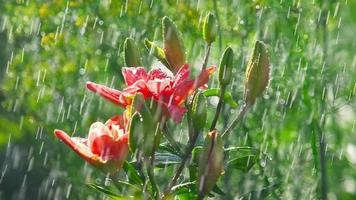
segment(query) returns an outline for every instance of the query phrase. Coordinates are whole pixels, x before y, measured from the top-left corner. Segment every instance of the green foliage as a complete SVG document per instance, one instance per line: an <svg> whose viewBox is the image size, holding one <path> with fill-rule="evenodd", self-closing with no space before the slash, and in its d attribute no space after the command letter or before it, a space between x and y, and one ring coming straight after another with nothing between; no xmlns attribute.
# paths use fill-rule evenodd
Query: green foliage
<svg viewBox="0 0 356 200"><path fill-rule="evenodd" d="M119 187L114 186L106 187L106 176L97 172L53 137L53 130L59 127L75 136L86 136L90 124L95 121L102 121L124 110L98 98L85 89L85 82L90 80L121 89L124 83L120 72L125 63L124 44L125 38L132 38L139 50L142 64L147 69L164 65L168 67L174 57L167 58L164 49L166 41L162 37L161 19L167 15L174 23L179 43L184 41L184 50L181 57L193 68L192 74L198 74L203 60L205 40L202 32L204 17L209 11L215 15L217 32L215 41L212 45L208 65L218 65L220 56L227 45L233 49L234 55L231 80L224 94L225 105L216 126L217 130L224 130L243 103L245 73L255 40L261 40L268 46L271 69L271 80L267 89L250 110L243 122L232 131L224 143L237 148L225 149L224 173L216 185L224 192L219 192L214 188L210 195L217 199L320 199L320 148L319 137L321 132L326 141L327 149L325 156L329 199L356 199L356 192L354 188L356 177L354 150L356 145L355 132L356 95L355 45L354 32L356 21L356 1L300 1L272 0L238 1L231 0L217 1L66 1L62 0L52 1L10 1L0 0L0 167L2 172L0 178L0 199L103 199L103 195L125 200L130 192L135 195L147 185L147 195L153 190L142 173L143 169L132 155L121 171ZM187 144L189 131L184 119L182 125L167 123L171 135L179 143L171 145L165 135L157 151L155 173L159 188L164 188L175 173ZM173 189L173 195L179 199L191 199L197 197L196 184L197 160L193 158ZM205 127L206 131L214 117L219 91L217 72L209 83L209 89L202 92L207 98L207 118ZM199 137L195 151L197 155L203 142ZM90 188L83 186L83 182L95 183Z"/></svg>

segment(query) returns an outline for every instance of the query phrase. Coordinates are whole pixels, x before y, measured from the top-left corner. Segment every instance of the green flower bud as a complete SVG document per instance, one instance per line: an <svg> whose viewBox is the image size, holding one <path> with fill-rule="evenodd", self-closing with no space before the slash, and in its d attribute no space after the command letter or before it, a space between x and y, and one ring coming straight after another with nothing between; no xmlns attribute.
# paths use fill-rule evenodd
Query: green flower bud
<svg viewBox="0 0 356 200"><path fill-rule="evenodd" d="M252 105L258 97L262 95L268 85L270 74L269 76L270 71L268 55L267 49L265 44L260 41L256 41L253 52L248 64L246 71L245 89L244 96L245 102Z"/></svg>
<svg viewBox="0 0 356 200"><path fill-rule="evenodd" d="M156 145L157 141L156 140L161 136L157 133L159 132L153 117L149 109L146 105L145 100L142 94L138 93L134 97L132 105L131 112L135 112L134 113L131 118L129 138L129 146L131 151L142 150L143 156L147 157L151 155L153 150Z"/></svg>
<svg viewBox="0 0 356 200"><path fill-rule="evenodd" d="M232 77L233 59L234 56L233 51L231 47L227 47L224 52L221 58L219 66L219 81L220 87L226 87L226 85L230 82Z"/></svg>
<svg viewBox="0 0 356 200"><path fill-rule="evenodd" d="M200 92L196 94L193 100L192 107L192 117L193 125L195 132L198 132L203 131L204 128L206 123L207 117L207 106L206 97Z"/></svg>
<svg viewBox="0 0 356 200"><path fill-rule="evenodd" d="M185 51L183 42L179 32L176 26L169 18L165 16L162 21L163 32L164 46L164 52L167 60L170 66L170 70L176 73L185 62Z"/></svg>
<svg viewBox="0 0 356 200"><path fill-rule="evenodd" d="M129 67L133 67L142 66L142 64L139 50L134 41L132 38L126 38L124 44L124 58L125 66Z"/></svg>
<svg viewBox="0 0 356 200"><path fill-rule="evenodd" d="M163 64L167 67L170 68L171 68L167 60L164 52L162 48L158 47L155 43L150 41L146 39L145 40L145 45L146 47L150 52L151 53Z"/></svg>
<svg viewBox="0 0 356 200"><path fill-rule="evenodd" d="M199 163L197 184L199 193L199 195L204 196L208 194L214 187L219 178L222 174L224 170L224 154L223 143L221 138L219 134L216 130L212 130L214 131L209 132L205 139L205 143L203 149L202 155Z"/></svg>
<svg viewBox="0 0 356 200"><path fill-rule="evenodd" d="M211 13L209 12L206 16L203 25L203 37L205 41L209 44L210 44L215 41L215 40L217 33L217 24L215 16Z"/></svg>

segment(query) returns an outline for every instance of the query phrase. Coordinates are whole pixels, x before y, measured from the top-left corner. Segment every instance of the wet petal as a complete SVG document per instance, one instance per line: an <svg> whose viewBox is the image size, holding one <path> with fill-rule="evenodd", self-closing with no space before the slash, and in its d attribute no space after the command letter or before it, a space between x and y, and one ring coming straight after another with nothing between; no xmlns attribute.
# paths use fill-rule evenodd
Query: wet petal
<svg viewBox="0 0 356 200"><path fill-rule="evenodd" d="M57 130L57 128L54 132L55 136L65 143L67 145L81 157L90 163L94 165L96 165L100 164L100 162L90 150L88 146L86 145L87 141L87 140L83 138L71 137L68 134L61 130Z"/></svg>
<svg viewBox="0 0 356 200"><path fill-rule="evenodd" d="M195 80L194 85L194 90L205 85L208 82L209 78L210 75L215 72L216 68L215 66L210 66L212 67L209 67L203 70Z"/></svg>
<svg viewBox="0 0 356 200"><path fill-rule="evenodd" d="M105 86L91 82L87 82L86 85L87 88L93 92L98 93L99 95L115 104L125 107L130 103L127 99L128 98L124 97L122 92Z"/></svg>
<svg viewBox="0 0 356 200"><path fill-rule="evenodd" d="M189 66L188 64L184 64L179 70L175 76L174 78L174 82L173 86L179 85L182 82L189 78L190 74Z"/></svg>
<svg viewBox="0 0 356 200"><path fill-rule="evenodd" d="M168 73L166 73L160 69L154 69L150 71L148 75L148 80L159 79L163 79L168 78L170 77L166 74Z"/></svg>
<svg viewBox="0 0 356 200"><path fill-rule="evenodd" d="M125 83L129 86L135 83L136 81L141 80L147 81L147 77L148 78L146 70L142 67L123 67L122 69L122 73L125 80Z"/></svg>
<svg viewBox="0 0 356 200"><path fill-rule="evenodd" d="M168 106L168 108L170 115L175 123L181 123L182 119L184 115L187 111L187 109L185 108L173 105L169 105L171 106Z"/></svg>
<svg viewBox="0 0 356 200"><path fill-rule="evenodd" d="M150 80L146 83L147 87L148 90L155 96L159 96L166 88L170 86L171 80L172 79L166 78L164 79L158 79Z"/></svg>
<svg viewBox="0 0 356 200"><path fill-rule="evenodd" d="M105 147L106 137L102 137L105 136L106 136L112 139L109 128L102 123L100 122L94 122L90 127L88 138L88 145L92 153L100 156L101 153ZM98 138L105 138L105 141L98 140Z"/></svg>

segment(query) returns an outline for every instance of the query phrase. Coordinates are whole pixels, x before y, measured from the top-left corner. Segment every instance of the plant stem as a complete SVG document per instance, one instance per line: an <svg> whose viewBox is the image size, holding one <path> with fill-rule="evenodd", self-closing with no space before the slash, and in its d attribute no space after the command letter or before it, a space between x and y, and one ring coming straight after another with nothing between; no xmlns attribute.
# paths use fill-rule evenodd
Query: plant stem
<svg viewBox="0 0 356 200"><path fill-rule="evenodd" d="M242 120L244 116L247 112L250 107L250 104L245 103L241 108L239 113L236 118L232 121L225 131L222 133L222 137L225 138L232 129Z"/></svg>
<svg viewBox="0 0 356 200"><path fill-rule="evenodd" d="M320 180L321 194L320 198L323 200L327 200L328 199L327 195L328 191L327 170L326 165L326 145L325 136L323 132L323 128L325 127L326 117L325 115L327 107L326 109L325 97L327 92L327 90L323 97L322 95L321 102L321 115L324 115L321 120L320 125L318 122L316 127L317 129L319 144L319 148L320 170L321 175ZM322 5L323 6L321 15L321 19L320 21L322 29L323 52L322 59L323 63L327 68L328 64L328 60L327 58L328 52L328 42L327 19L329 5L329 1L326 0ZM327 83L322 78L321 83L322 87L326 87Z"/></svg>
<svg viewBox="0 0 356 200"><path fill-rule="evenodd" d="M187 148L184 156L174 176L168 186L165 190L163 195L161 199L165 199L170 192L171 192L171 188L175 185L183 170L186 163L190 157L192 151L194 147L199 134L197 133L195 133L190 142Z"/></svg>
<svg viewBox="0 0 356 200"><path fill-rule="evenodd" d="M148 164L147 167L147 172L149 180L151 184L154 198L157 199L159 198L159 189L155 181L153 167L155 167L151 164Z"/></svg>
<svg viewBox="0 0 356 200"><path fill-rule="evenodd" d="M208 61L210 53L211 47L211 43L208 43L206 46L205 54L203 63L202 68L201 70L203 71L207 66Z"/></svg>
<svg viewBox="0 0 356 200"><path fill-rule="evenodd" d="M328 188L327 183L327 179L326 160L326 156L325 158L326 151L326 147L325 136L322 131L320 126L318 125L317 124L317 128L319 143L319 153L320 161L321 183L321 199L323 200L327 200L327 194Z"/></svg>
<svg viewBox="0 0 356 200"><path fill-rule="evenodd" d="M172 136L166 123L165 123L163 127L163 132L166 138L176 152L180 154L178 155L183 155L184 153L180 147L180 143L179 145Z"/></svg>
<svg viewBox="0 0 356 200"><path fill-rule="evenodd" d="M224 99L225 91L226 87L222 87L220 91L218 104L217 107L214 118L213 119L210 129L210 131L214 130L219 117L219 116L224 104Z"/></svg>

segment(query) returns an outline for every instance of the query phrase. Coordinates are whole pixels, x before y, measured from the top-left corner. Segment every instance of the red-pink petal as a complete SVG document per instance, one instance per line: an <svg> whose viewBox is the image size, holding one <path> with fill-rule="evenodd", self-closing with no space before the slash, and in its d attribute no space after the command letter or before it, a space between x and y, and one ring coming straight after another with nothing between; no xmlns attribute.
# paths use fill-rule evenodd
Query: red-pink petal
<svg viewBox="0 0 356 200"><path fill-rule="evenodd" d="M67 145L81 157L91 164L96 165L100 164L100 162L99 160L95 158L94 154L91 152L89 148L86 144L86 139L82 138L73 138L68 135L68 134L61 130L56 129L54 132L55 136L65 143Z"/></svg>
<svg viewBox="0 0 356 200"><path fill-rule="evenodd" d="M119 105L123 107L125 107L131 102L124 96L123 96L122 92L105 86L91 82L87 82L86 85L87 88L93 92L98 93L99 95L115 104Z"/></svg>
<svg viewBox="0 0 356 200"><path fill-rule="evenodd" d="M123 67L122 69L122 73L126 83L129 86L135 83L136 81L141 80L147 81L148 78L146 70L142 67Z"/></svg>
<svg viewBox="0 0 356 200"><path fill-rule="evenodd" d="M181 123L182 119L184 115L187 111L187 109L185 108L173 105L169 105L171 106L168 106L168 110L170 114L171 117L175 123Z"/></svg>
<svg viewBox="0 0 356 200"><path fill-rule="evenodd" d="M148 80L159 79L163 79L168 78L170 77L166 74L168 73L166 73L160 69L154 69L150 71L148 75Z"/></svg>
<svg viewBox="0 0 356 200"><path fill-rule="evenodd" d="M97 139L103 136L106 136L111 137L109 128L102 123L100 122L95 122L90 126L88 138L88 145L90 149L93 154L100 155L103 150L105 147L105 146L104 142L100 143L100 141L96 141Z"/></svg>
<svg viewBox="0 0 356 200"><path fill-rule="evenodd" d="M208 82L209 78L210 75L215 72L216 68L215 66L210 66L212 67L209 67L203 70L196 79L195 78L194 84L193 86L194 90L205 85Z"/></svg>
<svg viewBox="0 0 356 200"><path fill-rule="evenodd" d="M166 88L170 86L171 80L168 78L164 78L166 79L158 79L150 80L146 83L147 89L151 92L153 96L157 96L158 97Z"/></svg>
<svg viewBox="0 0 356 200"><path fill-rule="evenodd" d="M175 76L174 78L174 82L173 87L177 86L178 85L182 82L189 78L190 74L189 66L188 64L184 64L179 70Z"/></svg>

